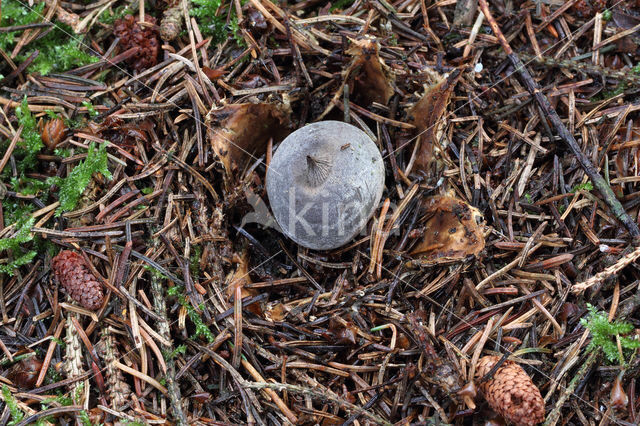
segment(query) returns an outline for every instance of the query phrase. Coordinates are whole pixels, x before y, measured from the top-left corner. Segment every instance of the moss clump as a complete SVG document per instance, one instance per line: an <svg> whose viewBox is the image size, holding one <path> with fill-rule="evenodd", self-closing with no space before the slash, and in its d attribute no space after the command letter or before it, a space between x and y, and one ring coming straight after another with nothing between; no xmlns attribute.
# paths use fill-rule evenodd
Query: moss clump
<svg viewBox="0 0 640 426"><path fill-rule="evenodd" d="M222 17L216 15L217 11L221 4L221 0L192 0L192 7L190 13L192 16L196 17L201 32L203 36L207 37L211 36L216 43L223 41L226 37L225 22Z"/></svg>
<svg viewBox="0 0 640 426"><path fill-rule="evenodd" d="M17 424L24 418L24 414L19 407L16 399L11 393L9 389L6 385L2 385L2 392L3 398L5 403L9 409L11 420L6 424L13 425Z"/></svg>
<svg viewBox="0 0 640 426"><path fill-rule="evenodd" d="M23 265L30 263L36 255L36 251L32 250L24 250L24 245L33 240L33 236L30 232L31 228L35 222L35 218L31 217L27 219L22 219L16 222L17 231L13 237L0 239L0 252L9 252L13 255L13 260L5 264L0 264L0 273L13 276L18 268Z"/></svg>
<svg viewBox="0 0 640 426"><path fill-rule="evenodd" d="M231 33L231 35L238 46L246 46L246 42L241 35L238 19L233 9L229 13L227 25L227 15L215 15L222 4L221 0L191 0L192 6L190 12L191 16L196 17L202 35L206 37L211 37L215 43L220 43L227 39ZM241 0L241 4L244 4L246 0Z"/></svg>
<svg viewBox="0 0 640 426"><path fill-rule="evenodd" d="M85 160L74 168L67 178L60 182L59 198L60 204L56 212L57 217L64 212L73 210L82 194L91 180L94 173L99 173L109 180L112 176L107 165L107 159L106 144L101 144L97 150L95 147L95 143L91 143L89 147L88 154Z"/></svg>
<svg viewBox="0 0 640 426"><path fill-rule="evenodd" d="M14 154L19 161L18 166L19 172L23 173L25 170L32 169L36 164L36 155L44 146L40 134L37 129L36 119L31 113L28 107L27 98L25 97L20 106L14 109L19 123L23 128L21 135L21 140L18 144Z"/></svg>
<svg viewBox="0 0 640 426"><path fill-rule="evenodd" d="M29 49L37 49L41 52L34 61L28 68L29 71L34 71L46 76L49 72L64 71L77 67L97 62L99 58L83 50L82 42L74 36L70 36L71 32L60 28L56 28L47 35L33 44L33 48L30 44ZM23 55L25 59L27 55Z"/></svg>
<svg viewBox="0 0 640 426"><path fill-rule="evenodd" d="M636 349L640 347L640 341L631 337L623 337L634 331L634 326L630 323L619 321L609 322L607 314L599 311L591 305L587 305L589 312L586 318L581 319L581 324L588 328L591 334L592 339L588 347L589 351L599 348L603 351L608 361L612 364L618 363L623 366L626 362L624 358L628 356ZM619 338L622 349L622 354L618 351L617 341Z"/></svg>
<svg viewBox="0 0 640 426"><path fill-rule="evenodd" d="M210 343L214 341L215 337L209 328L204 322L200 315L190 303L184 293L184 288L181 286L175 286L168 289L167 293L168 295L177 297L180 304L187 312L188 317L193 323L195 327L195 332L192 338L204 337Z"/></svg>
<svg viewBox="0 0 640 426"><path fill-rule="evenodd" d="M31 8L26 7L16 0L6 0L2 2L2 17L0 24L2 27L11 26L26 25L38 22L41 18L45 6L45 2L43 2L36 4ZM17 32L9 32L7 33L0 33L0 48L5 51L9 50L9 47L13 45L16 39Z"/></svg>
<svg viewBox="0 0 640 426"><path fill-rule="evenodd" d="M99 18L99 22L100 22L106 25L113 25L115 21L122 18L126 15L133 15L134 11L127 6L119 6L112 10L105 10Z"/></svg>
<svg viewBox="0 0 640 426"><path fill-rule="evenodd" d="M16 62L24 62L36 49L40 52L26 70L32 72L38 72L43 75L56 71L64 71L74 67L85 65L97 61L97 57L92 55L83 49L83 44L80 38L74 34L69 26L57 22L54 29L41 38L28 44L16 58ZM0 25L4 27L9 26L26 25L44 21L43 13L45 6L45 2L38 3L31 7L16 0L3 0L2 5L2 16ZM0 48L5 51L11 51L22 31L14 31L0 34Z"/></svg>

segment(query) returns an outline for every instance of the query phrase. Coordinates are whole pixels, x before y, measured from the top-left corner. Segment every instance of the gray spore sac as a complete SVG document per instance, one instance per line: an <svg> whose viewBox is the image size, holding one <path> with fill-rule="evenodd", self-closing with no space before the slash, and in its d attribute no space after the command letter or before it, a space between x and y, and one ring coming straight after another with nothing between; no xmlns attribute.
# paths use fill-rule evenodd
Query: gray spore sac
<svg viewBox="0 0 640 426"><path fill-rule="evenodd" d="M350 241L363 229L379 203L384 187L384 163L377 147L367 134L356 127L346 123L335 121L324 121L308 125L293 132L280 144L269 165L266 181L267 191L273 214L284 234L299 244L310 249L327 250L339 247Z"/></svg>

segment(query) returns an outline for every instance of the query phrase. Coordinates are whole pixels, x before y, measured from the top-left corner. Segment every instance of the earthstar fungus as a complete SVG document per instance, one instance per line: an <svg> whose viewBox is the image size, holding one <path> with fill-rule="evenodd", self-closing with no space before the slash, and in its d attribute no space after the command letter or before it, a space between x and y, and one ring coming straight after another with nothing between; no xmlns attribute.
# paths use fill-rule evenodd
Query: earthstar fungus
<svg viewBox="0 0 640 426"><path fill-rule="evenodd" d="M283 233L299 244L310 249L327 250L343 246L363 229L379 203L384 187L384 165L378 147L364 132L349 124L336 121L323 121L308 125L292 133L280 144L273 157L267 172L266 185L272 211Z"/></svg>

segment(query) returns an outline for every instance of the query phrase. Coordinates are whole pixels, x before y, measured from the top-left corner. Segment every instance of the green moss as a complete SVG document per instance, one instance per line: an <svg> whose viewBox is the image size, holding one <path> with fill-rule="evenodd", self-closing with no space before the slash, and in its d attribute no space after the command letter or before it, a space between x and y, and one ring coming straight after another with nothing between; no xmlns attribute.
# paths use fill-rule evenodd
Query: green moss
<svg viewBox="0 0 640 426"><path fill-rule="evenodd" d="M23 265L30 263L37 254L35 250L25 250L23 246L33 240L33 236L30 232L31 228L35 222L35 218L29 216L27 220L23 218L18 222L16 222L17 232L13 237L0 239L0 252L6 251L12 253L13 260L5 264L0 264L0 274L6 274L13 276L18 268Z"/></svg>
<svg viewBox="0 0 640 426"><path fill-rule="evenodd" d="M85 65L89 63L96 62L98 58L86 52L83 47L81 39L75 35L69 26L57 22L55 27L44 36L28 44L16 58L16 62L24 62L36 49L40 52L26 70L30 72L34 71L45 75L53 71L64 71L74 67ZM2 17L0 24L4 27L9 26L26 25L43 21L43 13L46 2L40 2L31 7L16 0L3 0L2 5ZM6 33L0 33L0 49L10 52L13 48L22 31L14 31Z"/></svg>
<svg viewBox="0 0 640 426"><path fill-rule="evenodd" d="M230 18L229 24L233 37L237 45L242 47L246 47L246 43L241 33L237 16L236 17L235 14Z"/></svg>
<svg viewBox="0 0 640 426"><path fill-rule="evenodd" d="M80 422L83 426L92 426L92 424L89 416L86 410L81 410L78 415Z"/></svg>
<svg viewBox="0 0 640 426"><path fill-rule="evenodd" d="M2 17L0 21L0 25L3 27L11 26L26 25L38 22L41 18L45 6L45 2L38 3L32 8L28 8L24 6L19 2L15 0L6 0L2 2ZM0 33L0 48L6 52L14 44L16 37L21 32L10 32L6 33Z"/></svg>
<svg viewBox="0 0 640 426"><path fill-rule="evenodd" d="M619 352L617 344L619 338L623 353L623 357L628 357L636 349L640 347L640 341L631 337L624 337L634 331L634 326L630 323L619 321L609 322L607 314L599 311L591 305L587 305L589 312L586 318L581 319L581 324L590 330L592 339L588 347L588 350L601 349L605 355L606 359L612 364L618 363L623 366L626 362Z"/></svg>
<svg viewBox="0 0 640 426"><path fill-rule="evenodd" d="M88 154L85 160L79 164L75 166L69 176L62 181L60 185L59 196L60 205L56 212L57 217L64 212L73 210L82 194L91 180L94 173L100 173L106 178L110 180L112 176L108 169L107 160L106 145L102 143L98 149L95 148L95 143L91 143L89 147Z"/></svg>
<svg viewBox="0 0 640 426"><path fill-rule="evenodd" d="M86 107L88 112L91 117L95 117L99 115L99 114L91 102L85 101L83 101L82 104L85 108Z"/></svg>
<svg viewBox="0 0 640 426"><path fill-rule="evenodd" d="M343 10L351 6L354 2L354 0L338 0L331 6L330 11L333 12L337 10Z"/></svg>
<svg viewBox="0 0 640 426"><path fill-rule="evenodd" d="M46 36L29 46L29 50L38 49L40 53L33 63L28 67L28 71L34 71L44 75L58 71L65 71L77 67L97 62L99 58L85 51L81 39L69 37L70 31L65 32L57 28ZM26 59L27 55L23 55L23 59Z"/></svg>
<svg viewBox="0 0 640 426"><path fill-rule="evenodd" d="M211 36L216 43L222 42L226 38L225 23L224 19L220 16L216 16L216 13L221 4L221 0L191 0L192 6L190 13L192 16L196 17L201 32L203 36L207 37Z"/></svg>
<svg viewBox="0 0 640 426"><path fill-rule="evenodd" d="M190 256L190 271L193 279L197 281L199 277L200 273L200 259L202 255L202 246L198 245L194 245L192 248L192 252Z"/></svg>
<svg viewBox="0 0 640 426"><path fill-rule="evenodd" d="M174 350L167 354L165 354L165 359L171 359L175 358L179 354L180 354L184 355L186 352L187 346L183 344L176 347Z"/></svg>
<svg viewBox="0 0 640 426"><path fill-rule="evenodd" d="M21 140L18 144L14 152L18 166L18 171L22 174L27 170L35 167L36 163L36 155L44 146L37 128L36 120L29 110L26 95L20 106L16 107L15 111L19 124L23 126L21 136Z"/></svg>
<svg viewBox="0 0 640 426"><path fill-rule="evenodd" d="M168 289L167 294L170 296L175 296L178 298L178 302L186 309L188 317L195 326L195 333L193 337L197 338L201 336L205 338L210 343L214 341L215 337L209 328L204 322L201 317L184 294L184 288L181 286L175 286Z"/></svg>
<svg viewBox="0 0 640 426"><path fill-rule="evenodd" d="M3 398L9 410L11 416L11 420L7 423L9 426L14 425L20 422L24 418L24 413L21 411L15 398L11 393L9 389L6 385L2 385L2 392Z"/></svg>
<svg viewBox="0 0 640 426"><path fill-rule="evenodd" d="M588 191L594 190L593 189L593 185L589 180L588 182L575 185L573 189L572 188L572 192L577 192L581 190Z"/></svg>
<svg viewBox="0 0 640 426"><path fill-rule="evenodd" d="M103 12L99 18L99 22L100 22L106 25L113 25L116 20L120 19L126 15L131 15L135 12L127 6L119 6L112 10L109 9Z"/></svg>
<svg viewBox="0 0 640 426"><path fill-rule="evenodd" d="M591 98L591 101L600 101L609 99L617 96L624 93L627 88L627 83L619 83L616 87L611 90L604 91Z"/></svg>

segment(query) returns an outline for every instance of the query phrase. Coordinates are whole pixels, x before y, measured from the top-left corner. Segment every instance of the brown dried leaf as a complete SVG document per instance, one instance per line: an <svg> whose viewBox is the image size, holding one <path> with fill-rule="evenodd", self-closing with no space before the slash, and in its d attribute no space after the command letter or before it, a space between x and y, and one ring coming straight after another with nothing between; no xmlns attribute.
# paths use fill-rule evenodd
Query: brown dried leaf
<svg viewBox="0 0 640 426"><path fill-rule="evenodd" d="M71 27L75 34L79 34L83 32L86 32L85 28L79 26L81 21L79 16L75 13L70 12L66 10L59 5L56 10L57 19L58 21Z"/></svg>
<svg viewBox="0 0 640 426"><path fill-rule="evenodd" d="M626 10L622 7L618 6L612 12L612 18L617 27L625 30L632 28L637 25L640 21L640 17L632 15Z"/></svg>
<svg viewBox="0 0 640 426"><path fill-rule="evenodd" d="M443 263L462 260L471 255L476 256L484 249L485 241L481 224L484 220L480 212L459 199L447 196L433 196L423 201L423 206L426 210L427 219L423 239L411 253L412 256L420 256L422 261L437 263Z"/></svg>
<svg viewBox="0 0 640 426"><path fill-rule="evenodd" d="M284 305L280 302L273 304L268 304L265 313L265 317L268 321L277 322L282 321L285 319L287 312Z"/></svg>
<svg viewBox="0 0 640 426"><path fill-rule="evenodd" d="M420 100L409 110L408 114L412 124L416 126L418 133L418 152L415 161L414 170L429 170L434 156L434 147L444 127L444 123L442 118L449 104L452 93L460 76L460 70L455 70L447 77L442 79L428 89Z"/></svg>
<svg viewBox="0 0 640 426"><path fill-rule="evenodd" d="M215 81L227 73L224 69L220 68L213 69L209 67L203 65L202 70L203 72L210 80Z"/></svg>
<svg viewBox="0 0 640 426"><path fill-rule="evenodd" d="M374 102L386 105L394 92L394 76L390 71L389 67L385 64L379 56L379 44L375 39L369 38L362 38L364 39L352 40L353 44L347 52L354 57L354 58L348 69L346 79L353 94L354 101L364 107L368 106Z"/></svg>
<svg viewBox="0 0 640 426"><path fill-rule="evenodd" d="M474 16L476 15L478 1L474 0L463 0L456 2L456 6L454 14L453 24L456 26L468 26L472 24Z"/></svg>
<svg viewBox="0 0 640 426"><path fill-rule="evenodd" d="M355 345L356 343L358 328L350 321L345 322L332 317L329 322L329 326L327 336L332 343L336 344Z"/></svg>
<svg viewBox="0 0 640 426"><path fill-rule="evenodd" d="M290 109L283 104L261 103L244 103L227 105L219 109L210 111L208 118L215 127L209 131L209 136L214 152L220 158L229 178L233 175L234 171L243 167L250 155L256 154L261 155L265 150L268 140L273 137L275 142L284 137L287 133L290 122Z"/></svg>

